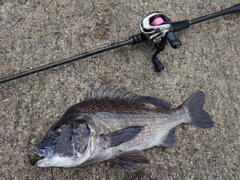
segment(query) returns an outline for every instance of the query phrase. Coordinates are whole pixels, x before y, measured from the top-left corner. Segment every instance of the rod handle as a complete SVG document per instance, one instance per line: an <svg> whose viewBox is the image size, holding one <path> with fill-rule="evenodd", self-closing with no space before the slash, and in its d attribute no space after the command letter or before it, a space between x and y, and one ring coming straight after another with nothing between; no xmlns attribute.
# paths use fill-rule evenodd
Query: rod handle
<svg viewBox="0 0 240 180"><path fill-rule="evenodd" d="M173 32L168 32L166 36L171 46L175 49L176 49L182 45L182 43L181 42Z"/></svg>
<svg viewBox="0 0 240 180"><path fill-rule="evenodd" d="M173 30L172 29L173 32L177 32L182 30L188 28L191 24L189 20L182 20L184 21L174 22L172 24L172 28Z"/></svg>
<svg viewBox="0 0 240 180"><path fill-rule="evenodd" d="M219 14L221 11L223 14L221 15L227 14L240 12L240 3L238 4L237 4L224 10L220 11L219 10Z"/></svg>
<svg viewBox="0 0 240 180"><path fill-rule="evenodd" d="M200 17L195 19L189 20L185 20L177 22L172 23L172 28L173 30L171 31L176 32L177 32L187 28L191 25L204 21L217 17L228 14L240 12L240 3L238 4L237 4L229 8L219 11L215 13Z"/></svg>
<svg viewBox="0 0 240 180"><path fill-rule="evenodd" d="M228 14L240 12L240 3L238 4L237 4L229 8L219 11L215 13L204 16L194 19L190 20L190 23L191 25L204 21L214 18Z"/></svg>

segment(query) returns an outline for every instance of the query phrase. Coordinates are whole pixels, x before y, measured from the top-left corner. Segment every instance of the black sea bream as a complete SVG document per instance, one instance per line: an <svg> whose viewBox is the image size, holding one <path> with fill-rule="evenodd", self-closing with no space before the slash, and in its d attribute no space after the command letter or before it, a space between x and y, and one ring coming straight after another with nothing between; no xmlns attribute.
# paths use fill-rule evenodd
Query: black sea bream
<svg viewBox="0 0 240 180"><path fill-rule="evenodd" d="M138 164L149 163L148 159L141 154L141 150L147 149L155 146L169 147L174 141L174 127L182 123L187 123L195 125L202 128L210 128L214 124L209 114L202 109L204 104L204 93L201 91L194 92L183 104L176 108L171 108L171 104L161 99L147 96L141 96L131 93L107 88L103 89L101 88L97 90L93 90L88 94L88 98L82 102L69 108L59 121L54 124L49 130L44 138L35 148L35 153L39 156L44 158L37 162L37 166L44 167L52 166L61 167L73 167L86 165L111 159L128 169L135 170L139 168Z"/></svg>

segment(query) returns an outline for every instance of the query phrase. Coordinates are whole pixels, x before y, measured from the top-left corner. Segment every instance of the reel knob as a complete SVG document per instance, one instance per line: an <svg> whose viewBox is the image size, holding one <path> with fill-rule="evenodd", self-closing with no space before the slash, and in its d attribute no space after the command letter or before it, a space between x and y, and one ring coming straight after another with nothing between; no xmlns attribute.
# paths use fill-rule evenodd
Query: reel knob
<svg viewBox="0 0 240 180"><path fill-rule="evenodd" d="M153 65L154 63L154 68L156 72L159 72L164 69L164 66L159 59L155 56L153 56L152 59Z"/></svg>

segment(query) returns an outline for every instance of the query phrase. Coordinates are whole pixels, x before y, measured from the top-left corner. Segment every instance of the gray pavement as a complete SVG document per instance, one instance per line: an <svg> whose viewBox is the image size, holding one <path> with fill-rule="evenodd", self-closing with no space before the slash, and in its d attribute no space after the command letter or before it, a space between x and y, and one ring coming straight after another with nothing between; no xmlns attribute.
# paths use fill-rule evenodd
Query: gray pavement
<svg viewBox="0 0 240 180"><path fill-rule="evenodd" d="M151 57L154 52L152 48L143 43L135 46L127 46L45 71L0 85L0 179L90 179L145 179L239 179L240 153L239 137L240 81L240 56L239 52L240 36L240 14L232 14L220 18L216 18L194 26L177 34L183 45L176 51L169 46L158 56L165 65L165 70L160 73L154 72ZM83 100L92 84L124 89L142 95L148 95L162 98L171 102L174 106L178 106L193 92L201 88L206 94L206 101L204 109L209 112L216 125L210 129L203 129L188 125L181 125L176 128L176 133L175 143L169 148L152 148L144 152L152 163L135 172L128 171L110 161L79 168L46 168L32 167L24 161L24 154L33 155L34 145L39 142L51 125L58 120L68 107ZM104 0L96 1L79 1L75 0L55 1L46 0L38 1L17 0L13 1L0 0L0 78L5 76L52 62L119 41L125 40L131 35L140 33L139 24L148 13L155 11L161 11L170 17L174 21L194 18L226 8L239 3L237 0L219 0L203 1L181 0L121 1Z"/></svg>

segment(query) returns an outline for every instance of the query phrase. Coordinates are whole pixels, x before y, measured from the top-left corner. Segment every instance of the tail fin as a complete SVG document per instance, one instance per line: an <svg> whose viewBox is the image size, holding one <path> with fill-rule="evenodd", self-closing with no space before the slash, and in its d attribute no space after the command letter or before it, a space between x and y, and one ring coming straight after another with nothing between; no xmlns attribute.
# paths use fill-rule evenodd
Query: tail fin
<svg viewBox="0 0 240 180"><path fill-rule="evenodd" d="M197 126L203 128L209 128L213 126L214 124L209 114L202 109L204 104L205 98L204 92L200 91L196 91L198 92L193 93L181 106L185 108L188 112L191 118L189 123Z"/></svg>

